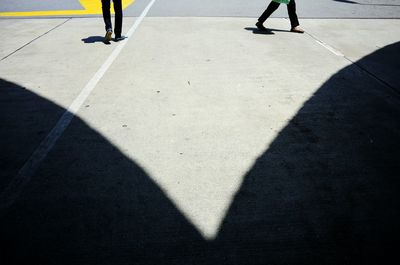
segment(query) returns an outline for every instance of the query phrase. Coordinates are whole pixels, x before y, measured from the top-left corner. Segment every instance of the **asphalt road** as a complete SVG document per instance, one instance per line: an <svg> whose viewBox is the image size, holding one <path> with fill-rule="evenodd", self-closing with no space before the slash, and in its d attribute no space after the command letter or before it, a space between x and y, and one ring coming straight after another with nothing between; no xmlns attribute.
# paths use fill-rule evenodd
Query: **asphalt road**
<svg viewBox="0 0 400 265"><path fill-rule="evenodd" d="M297 4L299 16L306 18L386 18L393 17L398 18L400 15L400 0L392 0L383 1L375 0L346 1L332 0L298 0ZM178 0L161 1L156 4L149 15L152 16L192 16L211 17L215 16L238 17L258 17L260 13L265 9L269 2L264 0L247 1L237 0L228 1L220 0L196 0L192 1ZM286 8L282 5L274 16L279 17L287 16Z"/></svg>
<svg viewBox="0 0 400 265"><path fill-rule="evenodd" d="M67 1L63 0L43 0L39 1L21 0L17 1L11 0L0 0L0 12L8 12L29 11L52 10L62 10L75 9L77 10L82 8L78 0L72 0Z"/></svg>
<svg viewBox="0 0 400 265"><path fill-rule="evenodd" d="M245 1L241 0L195 0L191 1L179 0L164 0L162 1L157 1L148 16L153 16L166 17L170 16L185 17L218 17L222 16L229 17L257 17L265 8L269 2L264 0ZM297 3L299 16L305 18L400 18L400 0L359 0L355 1L341 0L299 0ZM0 12L5 12L51 10L78 10L82 8L78 0L51 0L35 1L23 0L19 1L5 0L0 0ZM140 14L142 7L146 5L147 0L136 0L136 3L132 5L125 10L125 15L130 16L136 16ZM286 11L283 6L273 15L276 17L286 17Z"/></svg>

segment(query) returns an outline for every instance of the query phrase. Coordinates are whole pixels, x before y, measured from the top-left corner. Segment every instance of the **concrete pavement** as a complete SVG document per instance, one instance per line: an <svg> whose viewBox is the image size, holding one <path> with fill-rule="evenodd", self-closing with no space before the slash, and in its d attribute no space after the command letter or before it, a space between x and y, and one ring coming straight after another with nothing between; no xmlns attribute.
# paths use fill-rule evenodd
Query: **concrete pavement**
<svg viewBox="0 0 400 265"><path fill-rule="evenodd" d="M399 20L369 19L300 20L307 33L302 35L287 32L289 20L280 18L271 19L267 25L273 30L266 35L254 30L254 18L211 17L155 17L161 1L157 3L125 45L76 114L74 119L10 207L2 210L0 230L8 247L6 253L10 263L73 264L182 264L186 263L205 264L373 264L394 254L391 243L397 238L398 209L399 135ZM1 191L6 188L40 143L119 44L102 44L102 20L98 18L35 19L0 20L0 34L4 36L12 29L16 38L5 38L1 45L0 73L2 94L1 103ZM138 18L131 17L124 19L124 29L128 30Z"/></svg>

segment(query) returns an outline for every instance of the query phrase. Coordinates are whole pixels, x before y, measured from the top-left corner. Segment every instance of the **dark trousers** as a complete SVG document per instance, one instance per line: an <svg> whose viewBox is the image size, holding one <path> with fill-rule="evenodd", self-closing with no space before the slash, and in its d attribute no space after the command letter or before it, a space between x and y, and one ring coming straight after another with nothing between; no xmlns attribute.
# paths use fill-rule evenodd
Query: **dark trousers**
<svg viewBox="0 0 400 265"><path fill-rule="evenodd" d="M287 6L287 7L292 28L299 26L299 23L298 18L296 12L296 5L295 0L291 0ZM264 23L270 16L279 6L280 4L276 2L272 1L271 2L267 8L258 20L259 22Z"/></svg>
<svg viewBox="0 0 400 265"><path fill-rule="evenodd" d="M115 19L115 25L114 32L116 36L121 36L122 28L122 21L123 17L122 8L122 1L120 0L113 0L114 5ZM106 31L111 30L112 30L112 24L111 19L110 6L111 0L102 0L102 11L105 24L105 27Z"/></svg>

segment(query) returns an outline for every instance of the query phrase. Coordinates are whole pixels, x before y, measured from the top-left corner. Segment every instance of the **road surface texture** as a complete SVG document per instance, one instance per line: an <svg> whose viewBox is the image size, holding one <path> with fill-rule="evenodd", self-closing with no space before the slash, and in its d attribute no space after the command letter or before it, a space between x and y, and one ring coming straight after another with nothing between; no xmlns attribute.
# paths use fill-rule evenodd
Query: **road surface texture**
<svg viewBox="0 0 400 265"><path fill-rule="evenodd" d="M297 0L297 9L305 34L292 33L284 4L265 24L270 30L259 32L254 25L269 1L207 0L125 0L123 33L129 37L121 42L103 43L104 29L99 2L83 0L23 1L0 0L0 198L0 264L228 264L387 264L390 258L397 258L400 216L400 0Z"/></svg>

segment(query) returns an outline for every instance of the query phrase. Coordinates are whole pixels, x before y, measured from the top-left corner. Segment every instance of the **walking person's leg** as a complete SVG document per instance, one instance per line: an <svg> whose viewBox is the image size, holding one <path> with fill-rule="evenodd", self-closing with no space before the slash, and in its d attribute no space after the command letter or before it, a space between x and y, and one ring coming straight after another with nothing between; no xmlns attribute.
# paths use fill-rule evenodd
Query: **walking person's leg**
<svg viewBox="0 0 400 265"><path fill-rule="evenodd" d="M257 23L256 24L257 28L261 30L266 30L266 29L263 25L264 22L270 17L273 12L277 10L280 4L276 2L272 1L271 2L267 8L259 18Z"/></svg>
<svg viewBox="0 0 400 265"><path fill-rule="evenodd" d="M122 5L122 1L120 0L113 0L114 5L115 17L115 25L114 29L115 35L115 39L116 41L121 40L122 26L123 16Z"/></svg>
<svg viewBox="0 0 400 265"><path fill-rule="evenodd" d="M106 33L105 37L106 41L110 41L112 36L112 26L110 10L110 0L101 0L102 2L102 10Z"/></svg>
<svg viewBox="0 0 400 265"><path fill-rule="evenodd" d="M299 27L299 22L296 11L296 5L295 0L291 0L287 6L289 17L291 25L291 31L293 32L300 33L304 33L304 30Z"/></svg>

